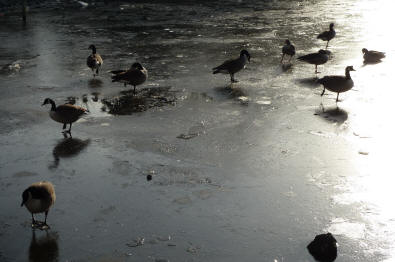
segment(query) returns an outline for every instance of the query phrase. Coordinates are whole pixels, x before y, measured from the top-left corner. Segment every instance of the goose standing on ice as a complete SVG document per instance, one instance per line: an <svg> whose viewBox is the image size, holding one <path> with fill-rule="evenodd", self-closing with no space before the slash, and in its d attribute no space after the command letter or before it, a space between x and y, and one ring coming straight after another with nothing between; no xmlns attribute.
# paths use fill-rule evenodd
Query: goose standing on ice
<svg viewBox="0 0 395 262"><path fill-rule="evenodd" d="M247 50L242 50L240 53L240 57L235 59L231 59L226 61L220 65L212 69L213 70L213 74L221 73L226 74L230 74L232 84L233 83L238 81L234 79L234 74L245 68L247 61L249 62L250 60L250 55Z"/></svg>
<svg viewBox="0 0 395 262"><path fill-rule="evenodd" d="M81 107L69 104L65 104L57 106L53 100L49 98L46 98L43 103L42 106L46 105L47 104L51 104L51 109L49 113L50 117L55 121L63 124L63 133L69 133L71 137L71 129L72 123L78 120L81 116L87 112L87 110ZM69 130L65 130L67 126L67 124L70 124Z"/></svg>
<svg viewBox="0 0 395 262"><path fill-rule="evenodd" d="M295 49L294 45L292 45L290 41L288 39L285 42L285 44L282 48L282 55L281 64L283 61L283 59L285 55L291 56L290 57L288 61L289 62L290 62L292 58L295 54Z"/></svg>
<svg viewBox="0 0 395 262"><path fill-rule="evenodd" d="M351 89L354 85L354 83L350 75L350 71L355 71L353 67L354 66L347 66L345 69L345 76L334 75L330 76L325 76L322 78L317 80L317 83L322 84L324 87L323 91L321 94L322 97L324 94L326 89L327 89L333 92L336 92L337 94L336 102L338 102L339 93L345 92Z"/></svg>
<svg viewBox="0 0 395 262"><path fill-rule="evenodd" d="M93 44L89 46L89 50L90 48L92 50L92 54L87 57L87 66L92 70L94 78L97 75L99 75L99 69L103 63L103 61L101 57L97 52L96 54L96 48ZM96 75L95 73L96 70Z"/></svg>
<svg viewBox="0 0 395 262"><path fill-rule="evenodd" d="M373 63L380 62L382 58L385 58L385 53L383 52L376 51L372 50L368 50L365 48L362 49L362 51L365 64L366 63Z"/></svg>
<svg viewBox="0 0 395 262"><path fill-rule="evenodd" d="M48 213L51 206L55 203L56 197L54 187L52 183L45 181L40 181L42 182L37 182L30 185L22 194L22 201L21 206L25 205L25 206L31 214L32 218L32 227L39 225L46 226L48 229L48 225L46 223ZM34 214L41 213L45 213L45 218L44 223L40 222L38 223L34 218Z"/></svg>
<svg viewBox="0 0 395 262"><path fill-rule="evenodd" d="M322 50L322 49L315 53L311 53L297 58L298 60L306 62L315 65L315 72L316 74L320 72L317 71L317 65L321 65L326 63L327 62L329 58L328 55L328 51Z"/></svg>
<svg viewBox="0 0 395 262"><path fill-rule="evenodd" d="M329 48L328 47L329 41L335 37L336 33L334 29L334 23L331 23L329 27L329 31L325 31L318 35L317 38L318 39L320 39L324 41L327 41L326 47L325 49Z"/></svg>
<svg viewBox="0 0 395 262"><path fill-rule="evenodd" d="M134 94L136 91L136 86L142 84L146 81L148 77L148 72L140 63L136 62L132 64L132 66L127 70L115 70L110 72L115 75L112 76L112 82L123 82L125 86L129 84L134 86Z"/></svg>

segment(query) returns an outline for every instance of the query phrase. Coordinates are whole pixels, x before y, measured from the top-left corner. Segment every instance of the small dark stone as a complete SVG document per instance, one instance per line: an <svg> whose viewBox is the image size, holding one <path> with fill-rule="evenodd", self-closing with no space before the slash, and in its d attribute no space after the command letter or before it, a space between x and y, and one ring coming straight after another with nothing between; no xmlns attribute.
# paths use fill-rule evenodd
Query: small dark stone
<svg viewBox="0 0 395 262"><path fill-rule="evenodd" d="M313 241L307 246L307 248L309 252L315 259L316 260L322 262L332 262L336 259L337 255L337 242L336 240L331 233L326 233L328 234L323 234L317 235Z"/></svg>
<svg viewBox="0 0 395 262"><path fill-rule="evenodd" d="M147 176L147 181L151 181L152 179L152 175L150 174L148 175Z"/></svg>

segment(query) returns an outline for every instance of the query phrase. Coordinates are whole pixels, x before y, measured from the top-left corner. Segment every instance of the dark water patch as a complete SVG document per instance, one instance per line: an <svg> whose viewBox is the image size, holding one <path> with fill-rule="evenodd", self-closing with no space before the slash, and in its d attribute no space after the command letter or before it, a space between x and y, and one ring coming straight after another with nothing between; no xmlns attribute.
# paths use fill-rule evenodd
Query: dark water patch
<svg viewBox="0 0 395 262"><path fill-rule="evenodd" d="M139 90L137 89L135 94L132 90L122 91L120 96L112 98L108 98L102 99L102 103L107 106L109 114L120 115L128 115L139 112L143 112L151 108L161 107L168 105L175 105L177 100L176 91L171 91L171 86L165 87L158 87L144 88Z"/></svg>

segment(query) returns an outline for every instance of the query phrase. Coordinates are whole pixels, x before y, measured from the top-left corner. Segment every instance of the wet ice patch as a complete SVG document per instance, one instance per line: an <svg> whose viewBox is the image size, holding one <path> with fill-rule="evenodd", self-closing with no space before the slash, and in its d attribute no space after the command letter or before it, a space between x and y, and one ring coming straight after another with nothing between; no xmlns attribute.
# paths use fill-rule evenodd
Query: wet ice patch
<svg viewBox="0 0 395 262"><path fill-rule="evenodd" d="M110 114L119 115L127 115L139 112L145 111L151 108L160 107L167 105L175 105L177 99L175 91L170 91L171 87L152 87L150 88L145 88L140 90L136 90L136 94L134 94L133 90L123 91L120 96L111 98L106 98L102 100L103 104L107 107Z"/></svg>
<svg viewBox="0 0 395 262"><path fill-rule="evenodd" d="M271 103L271 101L269 100L260 100L256 101L257 104L262 105L270 105Z"/></svg>

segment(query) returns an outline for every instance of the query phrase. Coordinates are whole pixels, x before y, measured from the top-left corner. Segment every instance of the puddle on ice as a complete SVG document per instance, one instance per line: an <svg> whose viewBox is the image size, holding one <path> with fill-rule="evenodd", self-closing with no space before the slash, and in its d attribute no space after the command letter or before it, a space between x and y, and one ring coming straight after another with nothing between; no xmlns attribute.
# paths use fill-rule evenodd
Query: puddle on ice
<svg viewBox="0 0 395 262"><path fill-rule="evenodd" d="M142 112L154 107L161 107L167 105L175 105L177 99L175 91L170 91L171 87L151 87L138 90L136 90L136 94L133 93L133 90L123 91L120 96L112 98L106 98L102 99L103 104L108 108L110 114L119 115L127 115L139 112Z"/></svg>

